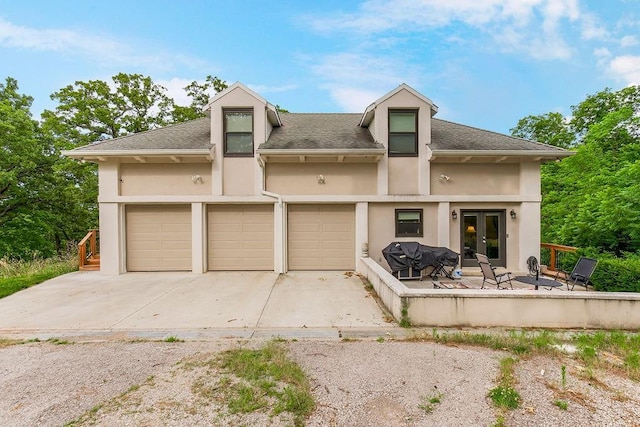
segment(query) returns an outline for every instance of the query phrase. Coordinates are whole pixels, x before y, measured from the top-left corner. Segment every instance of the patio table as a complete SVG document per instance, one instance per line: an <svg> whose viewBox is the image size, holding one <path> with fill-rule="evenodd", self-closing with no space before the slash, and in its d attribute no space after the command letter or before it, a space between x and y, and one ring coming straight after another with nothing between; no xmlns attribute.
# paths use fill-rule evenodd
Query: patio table
<svg viewBox="0 0 640 427"><path fill-rule="evenodd" d="M524 283L534 285L536 290L538 290L538 286L546 287L550 290L557 287L561 287L562 283L552 279L540 278L529 276L517 276L514 280Z"/></svg>

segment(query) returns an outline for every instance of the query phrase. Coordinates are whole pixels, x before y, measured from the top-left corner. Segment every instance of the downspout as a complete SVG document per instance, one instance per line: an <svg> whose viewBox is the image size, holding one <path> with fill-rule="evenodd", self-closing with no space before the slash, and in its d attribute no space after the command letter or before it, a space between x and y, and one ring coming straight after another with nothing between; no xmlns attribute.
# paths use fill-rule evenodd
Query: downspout
<svg viewBox="0 0 640 427"><path fill-rule="evenodd" d="M257 161L262 170L262 177L261 194L270 197L277 199L278 205L282 207L283 203L283 200L281 195L272 192L266 191L266 170L264 161L258 156Z"/></svg>
<svg viewBox="0 0 640 427"><path fill-rule="evenodd" d="M273 198L277 199L277 203L280 209L281 213L281 231L282 237L280 265L278 267L281 273L285 273L285 267L286 245L286 239L284 234L286 229L286 223L285 219L283 201L282 196L276 193L270 192L266 190L266 166L263 160L258 156L257 161L262 170L262 183L260 191L262 195Z"/></svg>

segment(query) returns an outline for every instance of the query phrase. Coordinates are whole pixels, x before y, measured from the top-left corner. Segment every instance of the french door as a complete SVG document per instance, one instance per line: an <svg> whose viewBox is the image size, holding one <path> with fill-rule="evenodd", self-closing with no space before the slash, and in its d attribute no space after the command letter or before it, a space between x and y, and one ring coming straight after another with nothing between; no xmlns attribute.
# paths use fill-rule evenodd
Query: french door
<svg viewBox="0 0 640 427"><path fill-rule="evenodd" d="M490 260L493 266L506 267L506 211L503 210L495 211L484 210L480 211L469 211L461 210L462 221L460 222L461 250L462 257L461 264L464 267L477 266L476 253L485 254Z"/></svg>

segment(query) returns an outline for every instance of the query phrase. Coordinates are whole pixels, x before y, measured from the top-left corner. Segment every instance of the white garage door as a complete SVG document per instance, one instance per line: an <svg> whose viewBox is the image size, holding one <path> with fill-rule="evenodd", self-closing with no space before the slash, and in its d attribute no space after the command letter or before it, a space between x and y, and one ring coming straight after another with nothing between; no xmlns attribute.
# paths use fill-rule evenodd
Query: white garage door
<svg viewBox="0 0 640 427"><path fill-rule="evenodd" d="M290 270L355 270L355 207L351 205L288 205L288 266Z"/></svg>
<svg viewBox="0 0 640 427"><path fill-rule="evenodd" d="M208 270L274 270L273 254L274 227L273 204L267 205L210 205L208 209Z"/></svg>
<svg viewBox="0 0 640 427"><path fill-rule="evenodd" d="M161 206L126 206L126 254L128 271L179 271L192 269L191 220L190 205L165 205Z"/></svg>

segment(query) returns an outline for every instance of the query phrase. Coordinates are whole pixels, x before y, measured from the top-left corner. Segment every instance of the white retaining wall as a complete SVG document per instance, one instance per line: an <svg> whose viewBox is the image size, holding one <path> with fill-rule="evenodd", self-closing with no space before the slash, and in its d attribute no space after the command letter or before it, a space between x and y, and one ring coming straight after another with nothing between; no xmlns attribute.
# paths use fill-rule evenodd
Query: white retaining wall
<svg viewBox="0 0 640 427"><path fill-rule="evenodd" d="M515 327L519 328L616 329L627 330L640 329L640 294L632 293L588 292L556 292L543 290L435 289L409 289L369 257L363 257L358 260L358 272L367 278L387 308L399 322L402 317L402 310L404 305L411 326L447 327Z"/></svg>

